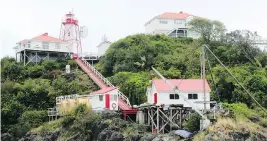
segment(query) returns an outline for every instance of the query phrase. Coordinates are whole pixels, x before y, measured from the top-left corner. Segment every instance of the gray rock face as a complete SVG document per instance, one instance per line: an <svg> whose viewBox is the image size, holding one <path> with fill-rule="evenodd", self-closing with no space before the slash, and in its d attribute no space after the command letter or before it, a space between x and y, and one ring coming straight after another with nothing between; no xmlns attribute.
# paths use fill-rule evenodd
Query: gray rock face
<svg viewBox="0 0 267 141"><path fill-rule="evenodd" d="M100 141L123 141L124 139L124 138L123 134L117 131L106 129L102 131L98 136L97 140Z"/></svg>
<svg viewBox="0 0 267 141"><path fill-rule="evenodd" d="M267 136L265 136L259 133L255 133L251 134L248 132L229 132L228 136L227 137L224 135L216 133L211 133L205 136L204 141L212 141L216 140L225 141L267 141Z"/></svg>
<svg viewBox="0 0 267 141"><path fill-rule="evenodd" d="M1 140L4 141L15 141L14 137L12 136L8 133L5 133L1 134Z"/></svg>
<svg viewBox="0 0 267 141"><path fill-rule="evenodd" d="M255 132L251 138L251 141L267 141L267 136L265 136L257 132L256 133Z"/></svg>
<svg viewBox="0 0 267 141"><path fill-rule="evenodd" d="M20 141L36 141L37 139L36 140L37 133L29 132L24 136L24 137L19 140Z"/></svg>

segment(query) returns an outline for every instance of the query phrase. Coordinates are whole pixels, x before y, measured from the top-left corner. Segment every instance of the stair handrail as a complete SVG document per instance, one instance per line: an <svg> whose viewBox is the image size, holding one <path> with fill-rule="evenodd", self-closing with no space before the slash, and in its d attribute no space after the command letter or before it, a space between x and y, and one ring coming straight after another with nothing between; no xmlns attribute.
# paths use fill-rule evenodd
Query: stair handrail
<svg viewBox="0 0 267 141"><path fill-rule="evenodd" d="M102 81L103 79L103 82L112 87L116 87L107 79L99 72L94 68L96 67L94 67L84 59L81 59L83 63L91 69L91 71L93 71ZM127 104L131 106L131 105L127 96L126 96L119 90L118 89L118 94L122 99L126 101Z"/></svg>

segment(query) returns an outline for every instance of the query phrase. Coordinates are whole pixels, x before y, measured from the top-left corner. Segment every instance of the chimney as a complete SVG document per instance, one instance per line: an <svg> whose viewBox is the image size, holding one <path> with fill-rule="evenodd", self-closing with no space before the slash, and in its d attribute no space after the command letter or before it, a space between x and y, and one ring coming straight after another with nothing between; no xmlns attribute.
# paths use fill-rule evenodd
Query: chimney
<svg viewBox="0 0 267 141"><path fill-rule="evenodd" d="M42 35L47 36L48 36L48 33L45 33Z"/></svg>

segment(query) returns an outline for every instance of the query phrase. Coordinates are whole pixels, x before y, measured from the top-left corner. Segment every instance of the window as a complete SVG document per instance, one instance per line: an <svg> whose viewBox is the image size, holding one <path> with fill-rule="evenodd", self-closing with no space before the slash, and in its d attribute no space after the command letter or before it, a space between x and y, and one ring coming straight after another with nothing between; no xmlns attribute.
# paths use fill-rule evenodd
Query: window
<svg viewBox="0 0 267 141"><path fill-rule="evenodd" d="M49 43L47 42L42 42L42 45L43 49L49 49Z"/></svg>
<svg viewBox="0 0 267 141"><path fill-rule="evenodd" d="M180 20L175 20L175 22L174 20L175 24L182 24L182 21Z"/></svg>
<svg viewBox="0 0 267 141"><path fill-rule="evenodd" d="M196 94L188 94L188 99L198 99L198 95Z"/></svg>
<svg viewBox="0 0 267 141"><path fill-rule="evenodd" d="M60 43L56 43L55 48L56 49L60 49Z"/></svg>
<svg viewBox="0 0 267 141"><path fill-rule="evenodd" d="M103 95L99 95L99 101L103 101Z"/></svg>
<svg viewBox="0 0 267 141"><path fill-rule="evenodd" d="M160 24L168 24L167 20L160 20Z"/></svg>
<svg viewBox="0 0 267 141"><path fill-rule="evenodd" d="M184 20L175 20L174 23L177 24L181 24L186 21Z"/></svg>
<svg viewBox="0 0 267 141"><path fill-rule="evenodd" d="M169 98L172 99L179 99L179 95L177 94L170 94Z"/></svg>
<svg viewBox="0 0 267 141"><path fill-rule="evenodd" d="M117 95L110 95L110 100L113 101L117 101Z"/></svg>

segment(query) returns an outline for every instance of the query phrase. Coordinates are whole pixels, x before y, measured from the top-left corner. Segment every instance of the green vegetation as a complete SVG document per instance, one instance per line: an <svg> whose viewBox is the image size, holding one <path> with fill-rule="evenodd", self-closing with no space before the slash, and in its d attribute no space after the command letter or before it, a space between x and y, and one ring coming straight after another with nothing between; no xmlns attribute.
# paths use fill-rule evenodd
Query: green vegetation
<svg viewBox="0 0 267 141"><path fill-rule="evenodd" d="M49 61L45 61L39 64L28 64L25 68L22 63L18 63L12 58L5 57L1 61L1 116L2 125L1 129L3 133L8 132L12 134L13 136L18 137L25 135L25 133L31 129L39 126L48 120L47 115L47 108L55 107L55 97L62 95L66 95L78 93L81 94L85 93L89 93L97 88L93 83L88 76L78 69L73 60L65 60ZM70 64L72 69L72 73L68 74L64 74L65 65Z"/></svg>
<svg viewBox="0 0 267 141"><path fill-rule="evenodd" d="M183 127L184 129L189 131L192 132L198 131L200 128L200 123L201 117L200 115L196 113L192 113L188 119L183 123Z"/></svg>

